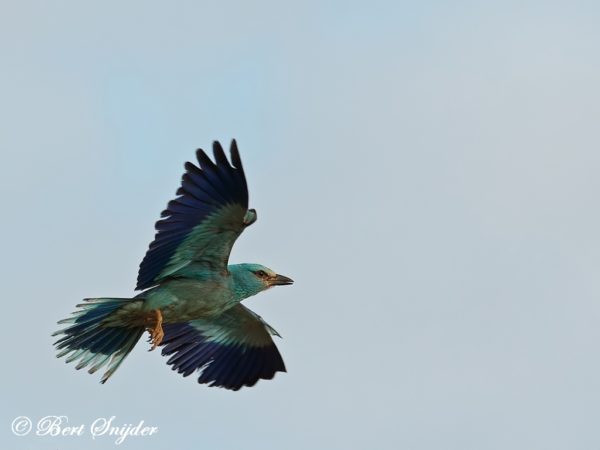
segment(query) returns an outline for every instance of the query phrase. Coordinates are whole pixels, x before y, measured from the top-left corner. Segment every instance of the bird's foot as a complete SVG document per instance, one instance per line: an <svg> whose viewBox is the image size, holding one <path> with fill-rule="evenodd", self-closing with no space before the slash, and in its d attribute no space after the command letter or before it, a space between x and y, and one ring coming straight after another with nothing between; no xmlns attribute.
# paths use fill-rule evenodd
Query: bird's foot
<svg viewBox="0 0 600 450"><path fill-rule="evenodd" d="M153 350L160 345L164 337L164 332L162 327L163 319L161 311L157 309L152 312L152 316L148 317L147 320L153 322L153 325L146 327L150 334L150 338L149 342L151 342L152 346L149 351Z"/></svg>

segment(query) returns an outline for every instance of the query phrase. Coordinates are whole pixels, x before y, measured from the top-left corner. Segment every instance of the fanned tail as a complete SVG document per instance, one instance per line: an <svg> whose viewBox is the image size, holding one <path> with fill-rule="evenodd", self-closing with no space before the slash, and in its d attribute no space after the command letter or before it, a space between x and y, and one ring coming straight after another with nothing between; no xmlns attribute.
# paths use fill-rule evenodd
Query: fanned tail
<svg viewBox="0 0 600 450"><path fill-rule="evenodd" d="M88 373L94 373L108 364L106 371L102 377L101 383L105 383L117 369L136 344L144 332L145 327L123 327L111 325L107 325L107 319L121 307L135 300L122 298L94 298L92 299L85 299L83 303L76 305L79 309L73 313L72 317L59 321L58 324L69 324L69 326L54 333L53 336L62 335L54 344L58 352L57 357L67 356L66 360L67 364L79 359L76 370L89 366Z"/></svg>

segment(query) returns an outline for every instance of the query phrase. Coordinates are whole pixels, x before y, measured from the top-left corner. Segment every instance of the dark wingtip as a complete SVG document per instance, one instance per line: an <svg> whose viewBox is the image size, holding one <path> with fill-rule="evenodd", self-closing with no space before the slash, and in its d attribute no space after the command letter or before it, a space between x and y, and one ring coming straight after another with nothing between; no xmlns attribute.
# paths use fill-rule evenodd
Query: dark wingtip
<svg viewBox="0 0 600 450"><path fill-rule="evenodd" d="M238 169L243 170L242 164L238 149L236 140L232 139L230 147L231 160L232 162L234 167Z"/></svg>
<svg viewBox="0 0 600 450"><path fill-rule="evenodd" d="M207 169L211 169L215 167L215 165L205 152L203 149L200 148L196 150L196 155L201 168L205 170Z"/></svg>
<svg viewBox="0 0 600 450"><path fill-rule="evenodd" d="M229 162L226 157L223 148L220 143L219 141L214 141L213 144L213 152L217 165L223 165L229 167Z"/></svg>
<svg viewBox="0 0 600 450"><path fill-rule="evenodd" d="M192 171L196 172L200 170L199 169L196 165L189 161L186 161L184 165L185 170L190 172ZM208 158L204 153L203 150L200 149L196 152L201 152L205 155L204 156ZM185 172L182 176L182 179L184 175L185 177Z"/></svg>

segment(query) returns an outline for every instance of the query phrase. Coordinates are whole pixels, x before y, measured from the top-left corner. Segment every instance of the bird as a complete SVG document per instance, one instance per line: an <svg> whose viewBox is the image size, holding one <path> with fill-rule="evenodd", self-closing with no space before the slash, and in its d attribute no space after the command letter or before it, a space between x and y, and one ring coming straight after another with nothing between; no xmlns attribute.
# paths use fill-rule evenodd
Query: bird
<svg viewBox="0 0 600 450"><path fill-rule="evenodd" d="M52 334L59 337L54 344L58 358L66 357L66 363L77 361L76 369L88 368L89 374L105 368L100 381L103 385L115 372L146 331L151 351L159 347L171 368L186 377L194 373L198 374L198 383L236 391L245 386L253 386L261 379L270 380L279 372L287 372L284 362L272 336L281 336L258 315L240 302L272 287L294 284L292 279L257 263L229 264L230 251L239 235L257 220L256 209L249 209L248 187L235 138L230 144L230 162L218 140L213 143L214 162L201 148L196 151L198 164L186 162L180 186L155 225L156 233L139 267L135 290L140 292L132 298L88 298L79 303L70 317L59 321L64 327Z"/></svg>

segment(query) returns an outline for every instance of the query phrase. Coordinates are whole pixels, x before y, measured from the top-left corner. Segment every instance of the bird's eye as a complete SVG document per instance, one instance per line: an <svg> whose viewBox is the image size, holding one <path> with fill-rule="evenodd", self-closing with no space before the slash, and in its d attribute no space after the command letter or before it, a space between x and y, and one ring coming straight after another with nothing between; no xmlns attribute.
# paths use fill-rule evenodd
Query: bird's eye
<svg viewBox="0 0 600 450"><path fill-rule="evenodd" d="M264 278L268 275L262 270L258 270L260 271L255 272L257 276L261 278Z"/></svg>

